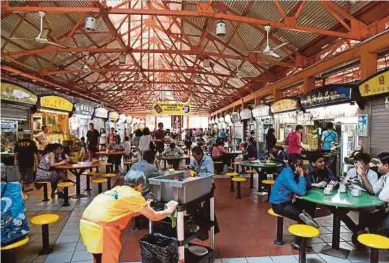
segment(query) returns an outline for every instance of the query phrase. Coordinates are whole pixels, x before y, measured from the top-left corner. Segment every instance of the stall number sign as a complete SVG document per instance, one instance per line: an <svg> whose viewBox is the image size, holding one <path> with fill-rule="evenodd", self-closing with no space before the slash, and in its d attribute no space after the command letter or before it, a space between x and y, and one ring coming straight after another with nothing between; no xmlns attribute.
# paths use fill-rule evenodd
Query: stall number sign
<svg viewBox="0 0 389 263"><path fill-rule="evenodd" d="M93 107L89 105L81 104L76 104L75 107L76 111L75 113L77 114L91 116L93 113Z"/></svg>
<svg viewBox="0 0 389 263"><path fill-rule="evenodd" d="M360 93L362 97L378 95L379 94L389 93L389 69L388 69L369 78L360 84L359 87Z"/></svg>
<svg viewBox="0 0 389 263"><path fill-rule="evenodd" d="M70 112L73 110L73 103L72 103L68 100L64 98L56 96L42 96L40 100L40 106L44 108L54 109L59 110Z"/></svg>
<svg viewBox="0 0 389 263"><path fill-rule="evenodd" d="M298 107L297 102L296 100L290 99L284 99L274 102L271 106L271 112L274 113L287 112L285 111L297 110Z"/></svg>
<svg viewBox="0 0 389 263"><path fill-rule="evenodd" d="M161 102L153 102L153 106L152 111L153 114L175 115L180 115L189 114L190 112L190 103L179 103Z"/></svg>
<svg viewBox="0 0 389 263"><path fill-rule="evenodd" d="M34 105L37 101L37 96L29 91L19 86L9 83L1 82L1 99L4 100L21 103L30 104Z"/></svg>

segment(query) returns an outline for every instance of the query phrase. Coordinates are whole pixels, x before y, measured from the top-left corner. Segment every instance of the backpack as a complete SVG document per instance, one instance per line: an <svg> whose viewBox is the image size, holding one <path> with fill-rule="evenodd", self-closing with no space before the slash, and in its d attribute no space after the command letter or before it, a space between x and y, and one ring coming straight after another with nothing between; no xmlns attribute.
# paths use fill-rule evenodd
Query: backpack
<svg viewBox="0 0 389 263"><path fill-rule="evenodd" d="M7 183L3 182L1 184L1 245L4 246L14 242L23 238L28 234L29 230L29 224L25 214L24 201L22 194L22 188L20 182L11 182Z"/></svg>

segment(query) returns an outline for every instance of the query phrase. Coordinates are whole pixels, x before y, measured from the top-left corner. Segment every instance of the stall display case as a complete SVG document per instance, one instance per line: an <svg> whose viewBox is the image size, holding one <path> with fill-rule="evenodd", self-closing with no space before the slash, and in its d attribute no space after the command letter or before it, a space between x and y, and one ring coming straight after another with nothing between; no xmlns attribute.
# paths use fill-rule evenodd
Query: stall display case
<svg viewBox="0 0 389 263"><path fill-rule="evenodd" d="M1 153L4 154L8 153L12 153L16 142L17 142L18 138L18 123L17 121L9 120L1 120Z"/></svg>
<svg viewBox="0 0 389 263"><path fill-rule="evenodd" d="M62 114L58 113L44 112L40 112L33 115L32 120L33 118L33 133L36 134L40 132L43 126L47 126L49 131L48 133L49 143L61 143L65 140L69 140L69 122L68 113L64 113Z"/></svg>

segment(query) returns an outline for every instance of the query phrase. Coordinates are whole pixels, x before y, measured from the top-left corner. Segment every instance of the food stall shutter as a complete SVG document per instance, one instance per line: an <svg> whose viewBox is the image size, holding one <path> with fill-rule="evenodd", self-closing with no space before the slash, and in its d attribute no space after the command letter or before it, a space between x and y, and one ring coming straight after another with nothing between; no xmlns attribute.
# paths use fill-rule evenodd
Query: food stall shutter
<svg viewBox="0 0 389 263"><path fill-rule="evenodd" d="M5 119L28 120L28 114L29 108L27 107L20 106L3 103L2 102L1 111L1 117Z"/></svg>
<svg viewBox="0 0 389 263"><path fill-rule="evenodd" d="M371 141L370 146L371 156L375 156L381 152L388 151L389 147L389 138L388 134L389 126L389 110L385 109L385 97L381 98L378 98L371 101Z"/></svg>

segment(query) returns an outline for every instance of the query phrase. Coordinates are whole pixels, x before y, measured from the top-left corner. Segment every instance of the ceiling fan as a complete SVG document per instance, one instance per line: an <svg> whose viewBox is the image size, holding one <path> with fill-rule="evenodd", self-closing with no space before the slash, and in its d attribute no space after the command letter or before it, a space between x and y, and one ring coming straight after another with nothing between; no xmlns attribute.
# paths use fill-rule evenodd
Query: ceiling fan
<svg viewBox="0 0 389 263"><path fill-rule="evenodd" d="M287 42L281 43L281 44L273 48L270 46L269 41L269 34L271 30L271 26L269 25L265 25L264 28L266 32L266 44L265 48L262 52L265 55L274 57L279 58L281 56L274 52L281 48L287 45L289 43ZM261 51L253 51L255 52L259 52Z"/></svg>
<svg viewBox="0 0 389 263"><path fill-rule="evenodd" d="M62 45L49 41L47 37L49 32L49 30L43 27L43 19L46 14L45 12L39 11L38 13L40 17L40 31L37 37L35 38L8 38L11 40L24 40L35 41L35 43L42 44L47 44L57 46L63 48L69 48Z"/></svg>

